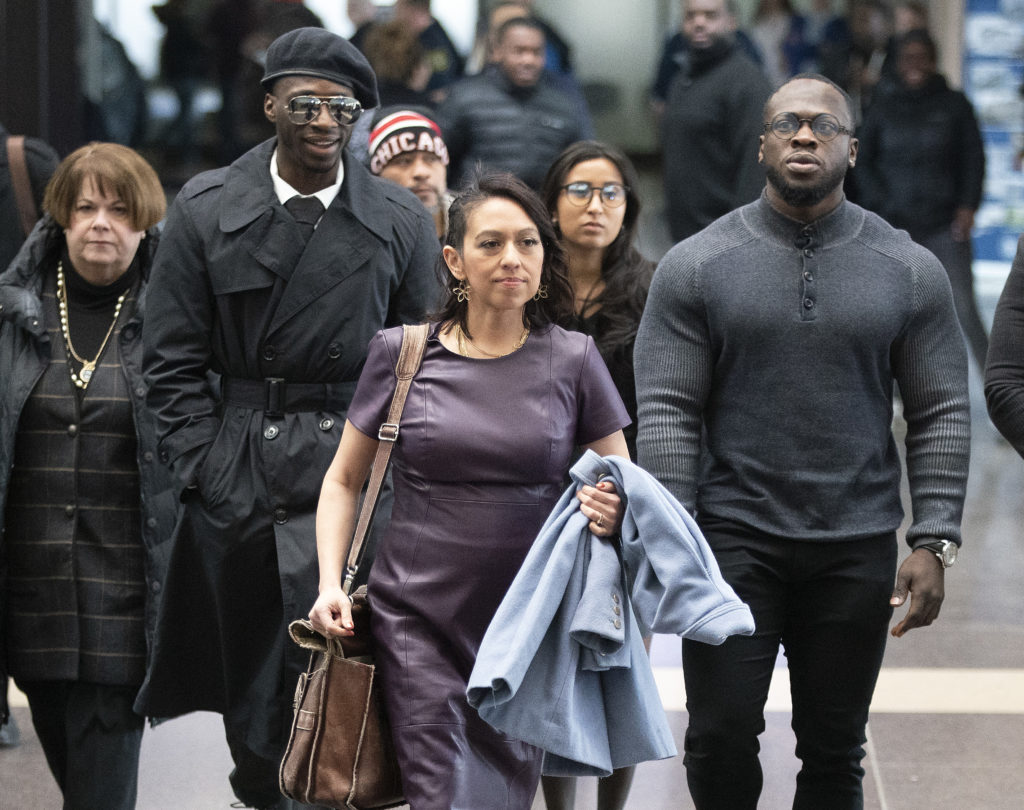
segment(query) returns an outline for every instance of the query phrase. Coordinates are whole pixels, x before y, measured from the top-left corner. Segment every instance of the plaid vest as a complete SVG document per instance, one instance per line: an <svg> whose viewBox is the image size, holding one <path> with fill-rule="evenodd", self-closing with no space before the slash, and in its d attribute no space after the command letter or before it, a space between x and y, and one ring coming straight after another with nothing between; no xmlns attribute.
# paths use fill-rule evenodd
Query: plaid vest
<svg viewBox="0 0 1024 810"><path fill-rule="evenodd" d="M136 685L143 681L146 656L144 628L145 582L140 510L140 487L136 456L137 438L127 381L121 367L118 335L134 309L136 288L128 294L115 329L86 391L80 396L71 381L55 295L55 279L51 274L44 287L43 302L52 358L24 406L19 422L5 518L8 573L6 636L10 675L26 680L73 680L115 685Z"/></svg>

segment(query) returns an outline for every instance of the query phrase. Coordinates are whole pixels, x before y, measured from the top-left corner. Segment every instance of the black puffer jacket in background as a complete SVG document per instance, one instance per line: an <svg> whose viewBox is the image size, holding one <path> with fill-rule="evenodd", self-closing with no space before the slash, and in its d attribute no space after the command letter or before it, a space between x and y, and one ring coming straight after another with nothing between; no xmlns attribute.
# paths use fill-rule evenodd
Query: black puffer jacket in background
<svg viewBox="0 0 1024 810"><path fill-rule="evenodd" d="M449 94L437 112L451 158L449 185L456 189L473 173L478 163L488 168L512 172L535 190L539 188L551 163L566 146L587 137L589 128L577 109L575 100L555 85L545 72L538 84L530 88L522 88L512 85L497 66L490 66L482 73L453 84Z"/></svg>
<svg viewBox="0 0 1024 810"><path fill-rule="evenodd" d="M858 132L859 150L855 170L857 202L879 214L895 227L907 230L915 240L949 227L958 208L977 209L981 202L985 168L983 141L972 106L964 94L950 88L942 75L935 75L924 87L914 90L897 86L875 98L863 126Z"/></svg>

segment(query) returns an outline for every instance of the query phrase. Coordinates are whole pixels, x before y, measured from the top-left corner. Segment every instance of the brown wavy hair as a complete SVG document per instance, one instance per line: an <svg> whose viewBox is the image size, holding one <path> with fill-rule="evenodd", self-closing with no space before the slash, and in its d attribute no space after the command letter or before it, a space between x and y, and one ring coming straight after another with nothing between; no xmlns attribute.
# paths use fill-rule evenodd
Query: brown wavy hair
<svg viewBox="0 0 1024 810"><path fill-rule="evenodd" d="M127 206L129 223L135 231L144 231L155 225L163 218L166 208L166 196L156 173L147 161L133 149L116 143L92 142L69 154L59 165L46 188L42 206L63 229L69 227L74 207L86 180L91 180L99 192L106 196L116 196Z"/></svg>

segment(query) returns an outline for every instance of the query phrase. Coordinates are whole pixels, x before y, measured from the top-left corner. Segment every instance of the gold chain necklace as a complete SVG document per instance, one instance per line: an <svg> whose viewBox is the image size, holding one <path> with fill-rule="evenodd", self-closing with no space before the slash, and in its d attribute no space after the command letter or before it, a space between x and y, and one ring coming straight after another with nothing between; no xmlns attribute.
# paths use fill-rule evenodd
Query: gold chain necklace
<svg viewBox="0 0 1024 810"><path fill-rule="evenodd" d="M456 341L459 354L466 357L470 357L467 347L467 343L483 355L490 358L499 358L515 352L524 345L530 333L530 327L525 327L520 337L509 352L494 354L482 349L478 346L466 335L459 324L455 324Z"/></svg>
<svg viewBox="0 0 1024 810"><path fill-rule="evenodd" d="M85 360L75 351L71 339L69 325L68 298L67 289L63 272L62 262L58 262L57 273L58 303L62 333L69 353L74 360L82 364L81 370L77 375L69 362L68 367L71 379L74 385L80 389L86 389L95 371L96 366L116 326L122 306L128 294L128 290L121 294L116 303L112 322L95 357L90 361Z"/></svg>

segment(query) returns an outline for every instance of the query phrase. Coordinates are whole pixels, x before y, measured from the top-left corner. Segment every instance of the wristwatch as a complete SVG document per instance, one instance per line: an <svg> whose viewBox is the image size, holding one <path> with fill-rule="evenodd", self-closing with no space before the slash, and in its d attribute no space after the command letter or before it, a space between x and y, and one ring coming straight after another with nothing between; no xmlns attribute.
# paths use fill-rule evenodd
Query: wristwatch
<svg viewBox="0 0 1024 810"><path fill-rule="evenodd" d="M944 568L949 568L953 566L957 560L958 550L958 546L950 540L942 539L943 540L932 541L919 544L915 550L921 548L929 550L937 556Z"/></svg>

